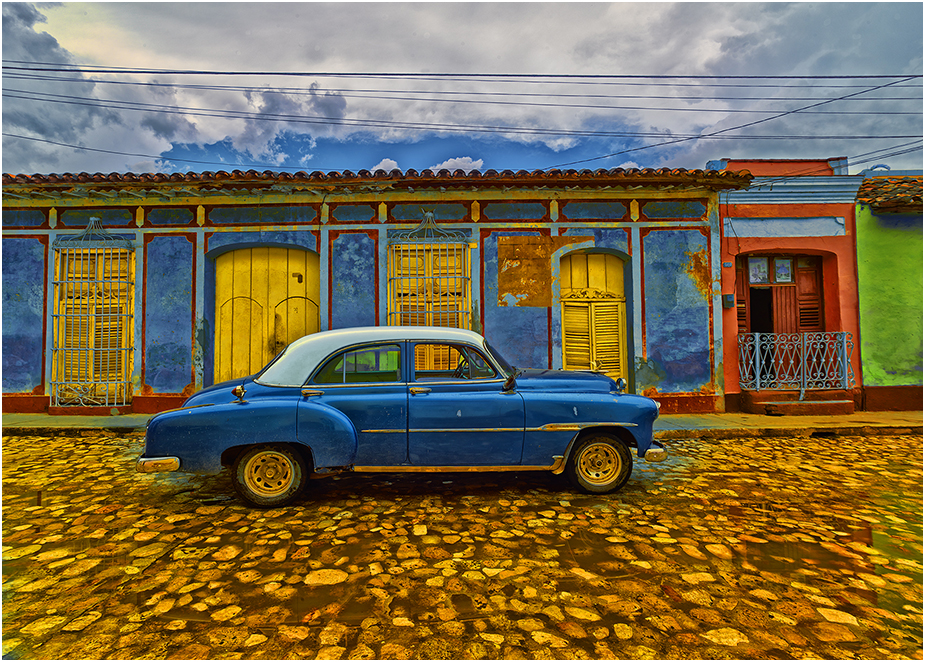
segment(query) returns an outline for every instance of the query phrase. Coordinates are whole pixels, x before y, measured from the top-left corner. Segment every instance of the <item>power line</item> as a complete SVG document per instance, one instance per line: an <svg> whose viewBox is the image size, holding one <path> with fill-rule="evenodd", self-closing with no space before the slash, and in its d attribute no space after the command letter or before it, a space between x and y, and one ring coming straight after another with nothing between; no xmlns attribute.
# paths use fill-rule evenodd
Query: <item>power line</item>
<svg viewBox="0 0 925 662"><path fill-rule="evenodd" d="M285 166L276 164L254 163L230 163L222 161L212 161L188 159L158 155L117 151L69 144L40 138L24 136L3 132L1 136L43 143L85 151L143 158L147 158L157 161L165 161L240 168L274 168L280 170L304 170L305 166ZM920 140L880 149L846 158L855 166L860 164L922 150L922 145L906 149L902 149L921 141ZM773 182L784 181L795 177L826 173L828 168L819 168L813 167L795 174L773 178ZM870 157L860 161L855 161L863 157ZM901 150L884 154L890 150ZM337 169L328 168L329 171Z"/></svg>
<svg viewBox="0 0 925 662"><path fill-rule="evenodd" d="M461 104L471 104L528 107L557 107L562 108L635 111L690 112L703 113L746 113L761 114L780 111L775 109L708 108L684 107L621 106L592 104L563 104L547 102L536 102L464 99L438 99L422 97L401 97L347 93L337 95L342 98L357 98L396 101L416 101ZM871 111L809 111L805 114L846 115L921 115L923 111L891 111L873 110ZM8 92L93 101L104 101L110 103L132 103L117 100L67 96L20 89L7 88ZM893 98L880 98L878 99L853 99L853 101L897 101ZM264 92L259 88L243 88L248 92ZM317 92L302 92L303 95L317 96ZM713 101L713 98L695 98L699 101ZM670 99L673 97L657 97L663 99ZM819 100L817 97L808 100ZM637 98L648 98L641 96Z"/></svg>
<svg viewBox="0 0 925 662"><path fill-rule="evenodd" d="M390 128L470 133L505 133L539 135L595 137L662 137L663 133L655 132L643 133L620 131L569 130L527 127L414 122L372 119L356 119L325 116L313 116L197 108L108 99L91 99L66 95L26 92L32 96L23 96L21 90L7 90L1 95L8 98L101 108L112 110L125 110L228 119L239 119L259 121L285 122L299 124L320 124L336 126ZM916 136L865 136L869 138L903 138ZM684 139L696 139L700 134L684 136ZM863 136L846 136L850 139Z"/></svg>
<svg viewBox="0 0 925 662"><path fill-rule="evenodd" d="M573 94L550 92L506 92L471 90L467 91L447 90L432 90L345 88L313 87L309 89L288 87L263 87L232 85L163 83L147 81L110 80L98 78L67 78L55 76L36 76L20 74L6 74L7 80L21 80L55 82L92 83L92 84L166 88L177 90L217 91L314 96L320 93L350 97L392 100L422 100L459 102L452 99L434 99L388 96L365 96L383 94L391 95L428 93L433 95L458 96L490 96L494 97L606 99L651 99L685 101L819 101L820 97L773 97L698 95L663 95ZM922 101L922 96L910 97L887 97L871 99L849 99L856 102L893 101ZM921 90L921 86L894 86L899 87L914 87Z"/></svg>
<svg viewBox="0 0 925 662"><path fill-rule="evenodd" d="M253 71L234 70L226 71L141 68L85 65L79 64L31 62L18 60L3 60L12 64L28 64L34 66L20 67L4 65L3 69L34 71L108 73L200 75L269 76L371 78L407 78L411 79L432 78L484 78L504 80L521 78L532 79L653 80L820 80L922 78L922 75L897 74L822 75L681 75L615 74L482 73L390 72L319 72Z"/></svg>
<svg viewBox="0 0 925 662"><path fill-rule="evenodd" d="M877 86L864 90L800 108L784 112L767 118L744 124L719 130L700 137L690 138L682 138L624 150L601 156L570 162L549 167L545 169L558 168L608 158L627 153L694 140L710 137L731 131L735 131L766 122L823 105L892 86L898 83L910 80L916 76L912 76L902 80Z"/></svg>

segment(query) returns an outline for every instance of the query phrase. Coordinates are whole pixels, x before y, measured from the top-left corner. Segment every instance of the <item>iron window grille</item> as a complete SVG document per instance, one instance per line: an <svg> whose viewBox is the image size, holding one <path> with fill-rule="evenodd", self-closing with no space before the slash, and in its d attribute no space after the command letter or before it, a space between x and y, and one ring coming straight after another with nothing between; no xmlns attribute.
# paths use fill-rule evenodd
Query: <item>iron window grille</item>
<svg viewBox="0 0 925 662"><path fill-rule="evenodd" d="M396 232L390 239L388 259L388 324L392 326L418 326L422 325L471 329L471 277L467 233L457 230L445 230L436 226L432 212L424 212L424 220L415 230Z"/></svg>
<svg viewBox="0 0 925 662"><path fill-rule="evenodd" d="M108 233L100 225L98 217L91 217L86 229L77 236L60 237L52 243L55 257L51 396L52 406L118 406L127 404L131 401L134 329L134 249L131 241Z"/></svg>

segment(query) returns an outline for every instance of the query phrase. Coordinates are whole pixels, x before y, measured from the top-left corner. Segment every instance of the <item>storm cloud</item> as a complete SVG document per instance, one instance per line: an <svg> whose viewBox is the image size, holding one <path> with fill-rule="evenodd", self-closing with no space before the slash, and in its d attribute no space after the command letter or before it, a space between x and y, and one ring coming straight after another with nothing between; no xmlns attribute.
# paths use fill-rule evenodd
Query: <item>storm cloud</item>
<svg viewBox="0 0 925 662"><path fill-rule="evenodd" d="M26 79L8 68L4 77L4 133L102 150L96 153L4 136L3 171L212 169L214 164L361 169L381 161L419 170L446 162L481 168L614 167L623 164L700 168L714 158L811 158L847 156L860 168L876 156L900 152L921 137L922 5L918 3L835 3L132 3L3 4L3 54L5 68L18 61L146 68L158 73L34 73ZM920 150L892 157L895 166L922 167ZM663 77L802 76L796 79L667 78ZM158 159L180 153L200 159L202 164ZM918 76L877 90L898 80L857 76ZM606 79L575 75L660 77Z"/></svg>

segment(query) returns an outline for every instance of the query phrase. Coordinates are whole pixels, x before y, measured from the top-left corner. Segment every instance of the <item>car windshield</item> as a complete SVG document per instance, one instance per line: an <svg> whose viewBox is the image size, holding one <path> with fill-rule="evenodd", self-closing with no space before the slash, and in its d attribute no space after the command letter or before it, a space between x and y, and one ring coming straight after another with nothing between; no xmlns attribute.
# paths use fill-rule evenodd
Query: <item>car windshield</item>
<svg viewBox="0 0 925 662"><path fill-rule="evenodd" d="M488 350L504 373L507 378L515 374L515 370L497 349L495 349L486 339L485 346L487 350Z"/></svg>

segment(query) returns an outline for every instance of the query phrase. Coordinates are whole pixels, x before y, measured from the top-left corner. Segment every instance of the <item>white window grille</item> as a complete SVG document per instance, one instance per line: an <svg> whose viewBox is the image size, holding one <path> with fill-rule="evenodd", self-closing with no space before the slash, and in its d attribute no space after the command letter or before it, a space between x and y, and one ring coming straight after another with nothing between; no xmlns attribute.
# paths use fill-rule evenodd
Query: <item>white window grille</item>
<svg viewBox="0 0 925 662"><path fill-rule="evenodd" d="M133 359L134 251L131 241L106 233L99 224L99 218L91 217L87 229L78 236L59 237L53 244L55 258L51 396L53 406L118 406L127 404L131 401Z"/></svg>

